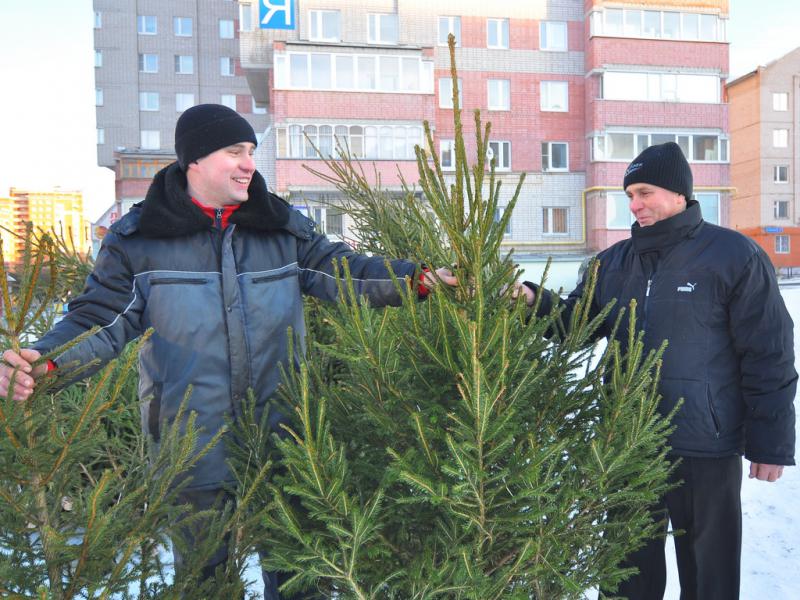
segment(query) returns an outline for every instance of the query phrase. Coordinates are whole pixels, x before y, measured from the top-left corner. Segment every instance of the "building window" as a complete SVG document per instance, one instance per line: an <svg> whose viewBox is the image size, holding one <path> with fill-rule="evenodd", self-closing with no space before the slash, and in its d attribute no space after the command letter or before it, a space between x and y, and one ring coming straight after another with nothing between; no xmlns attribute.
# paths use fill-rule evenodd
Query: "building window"
<svg viewBox="0 0 800 600"><path fill-rule="evenodd" d="M497 19L489 18L487 21L487 48L498 49L509 49L509 19Z"/></svg>
<svg viewBox="0 0 800 600"><path fill-rule="evenodd" d="M140 92L139 97L139 105L140 111L159 111L159 96L158 92Z"/></svg>
<svg viewBox="0 0 800 600"><path fill-rule="evenodd" d="M489 79L487 83L488 101L488 110L510 110L510 80L506 79Z"/></svg>
<svg viewBox="0 0 800 600"><path fill-rule="evenodd" d="M709 135L673 133L625 133L607 132L606 134L594 137L592 145L592 160L613 161L624 161L628 162L649 146L669 142L677 143L689 162L728 162L728 152L729 140L718 135Z"/></svg>
<svg viewBox="0 0 800 600"><path fill-rule="evenodd" d="M99 50L95 50L95 57L94 66L97 68L102 67L103 62L103 58L102 51Z"/></svg>
<svg viewBox="0 0 800 600"><path fill-rule="evenodd" d="M606 225L608 229L629 229L635 219L629 208L629 199L624 192L607 192L606 199Z"/></svg>
<svg viewBox="0 0 800 600"><path fill-rule="evenodd" d="M174 35L184 37L188 37L192 36L192 17L174 17Z"/></svg>
<svg viewBox="0 0 800 600"><path fill-rule="evenodd" d="M775 165L773 168L773 178L775 183L788 183L788 165Z"/></svg>
<svg viewBox="0 0 800 600"><path fill-rule="evenodd" d="M160 149L160 132L157 130L141 130L140 135L140 149Z"/></svg>
<svg viewBox="0 0 800 600"><path fill-rule="evenodd" d="M218 23L219 27L219 35L220 39L234 39L234 21L231 19L220 19Z"/></svg>
<svg viewBox="0 0 800 600"><path fill-rule="evenodd" d="M699 192L693 195L700 205L701 212L703 219L707 222L717 225L719 225L720 221L719 208L720 210L720 198L719 193Z"/></svg>
<svg viewBox="0 0 800 600"><path fill-rule="evenodd" d="M266 107L260 107L256 105L256 103L255 99L251 97L251 110L252 114L257 114L261 115L266 114L267 110L266 111Z"/></svg>
<svg viewBox="0 0 800 600"><path fill-rule="evenodd" d="M94 29L101 29L102 27L102 13L99 11L94 11Z"/></svg>
<svg viewBox="0 0 800 600"><path fill-rule="evenodd" d="M451 32L455 38L455 46L461 46L461 18L457 16L439 16L438 21L438 45L445 46L448 44L448 37Z"/></svg>
<svg viewBox="0 0 800 600"><path fill-rule="evenodd" d="M137 33L143 35L155 35L157 32L157 20L156 16L151 16L139 15L137 18Z"/></svg>
<svg viewBox="0 0 800 600"><path fill-rule="evenodd" d="M774 129L773 132L773 147L778 148L784 148L788 147L788 129Z"/></svg>
<svg viewBox="0 0 800 600"><path fill-rule="evenodd" d="M194 71L193 66L193 56L189 55L175 55L175 74L193 74Z"/></svg>
<svg viewBox="0 0 800 600"><path fill-rule="evenodd" d="M252 9L251 4L243 3L239 3L239 30L242 31L248 32L253 30L252 15Z"/></svg>
<svg viewBox="0 0 800 600"><path fill-rule="evenodd" d="M605 35L609 36L666 39L676 39L710 41L726 41L725 28L725 21L716 15L651 10L607 8L603 11L593 12L590 18L592 35Z"/></svg>
<svg viewBox="0 0 800 600"><path fill-rule="evenodd" d="M542 81L540 84L540 109L543 111L549 111L566 112L569 110L568 101L568 82L560 81Z"/></svg>
<svg viewBox="0 0 800 600"><path fill-rule="evenodd" d="M790 237L787 235L775 235L775 254L786 254L790 253Z"/></svg>
<svg viewBox="0 0 800 600"><path fill-rule="evenodd" d="M232 110L236 110L237 106L236 105L236 94L222 94L220 98L220 104L232 109Z"/></svg>
<svg viewBox="0 0 800 600"><path fill-rule="evenodd" d="M510 145L510 141L490 141L488 145L487 154L487 161L490 167L493 162L496 171L509 171L511 168Z"/></svg>
<svg viewBox="0 0 800 600"><path fill-rule="evenodd" d="M788 93L784 92L779 93L772 93L773 107L773 111L788 111Z"/></svg>
<svg viewBox="0 0 800 600"><path fill-rule="evenodd" d="M105 133L104 128L97 128L97 145L101 145L105 144Z"/></svg>
<svg viewBox="0 0 800 600"><path fill-rule="evenodd" d="M158 73L158 54L139 54L139 71L145 73Z"/></svg>
<svg viewBox="0 0 800 600"><path fill-rule="evenodd" d="M376 44L397 44L399 39L398 14L380 13L370 13L368 16L368 42Z"/></svg>
<svg viewBox="0 0 800 600"><path fill-rule="evenodd" d="M547 51L567 51L568 47L567 38L567 23L558 21L542 21L540 24L540 49Z"/></svg>
<svg viewBox="0 0 800 600"><path fill-rule="evenodd" d="M325 212L325 233L329 235L344 236L344 222L342 210L336 207L328 206Z"/></svg>
<svg viewBox="0 0 800 600"><path fill-rule="evenodd" d="M455 170L455 153L454 140L450 139L445 140L440 140L440 163L443 170Z"/></svg>
<svg viewBox="0 0 800 600"><path fill-rule="evenodd" d="M319 158L314 148L318 148L323 155L335 156L339 150L354 158L412 160L416 157L415 146L422 144L422 126L380 126L310 124L304 125L295 124L285 127L276 127L277 158Z"/></svg>
<svg viewBox="0 0 800 600"><path fill-rule="evenodd" d="M220 76L235 76L235 65L233 57L220 57Z"/></svg>
<svg viewBox="0 0 800 600"><path fill-rule="evenodd" d="M336 10L309 10L309 23L310 39L316 41L337 42L341 41L340 24L340 11Z"/></svg>
<svg viewBox="0 0 800 600"><path fill-rule="evenodd" d="M193 106L195 103L195 98L193 93L176 93L175 100L176 112L182 112Z"/></svg>
<svg viewBox="0 0 800 600"><path fill-rule="evenodd" d="M497 207L494 212L494 223L500 223L502 218L505 216L506 208L508 207ZM512 232L511 229L511 218L509 217L504 229L504 236L510 236Z"/></svg>
<svg viewBox="0 0 800 600"><path fill-rule="evenodd" d="M543 207L543 234L548 235L564 235L568 234L568 209L556 207Z"/></svg>
<svg viewBox="0 0 800 600"><path fill-rule="evenodd" d="M96 88L95 93L95 105L98 106L103 106L104 102L104 94L102 89L98 88Z"/></svg>
<svg viewBox="0 0 800 600"><path fill-rule="evenodd" d="M542 159L542 171L568 171L568 144L563 142L543 142L541 145Z"/></svg>
<svg viewBox="0 0 800 600"><path fill-rule="evenodd" d="M454 109L453 96L452 79L449 77L439 79L439 108ZM459 107L463 107L462 85L462 81L459 77L457 81L458 93L458 99Z"/></svg>
<svg viewBox="0 0 800 600"><path fill-rule="evenodd" d="M705 103L720 103L720 77L715 75L692 75L665 73L620 72L605 72L602 76L602 98L610 100L659 101Z"/></svg>
<svg viewBox="0 0 800 600"><path fill-rule="evenodd" d="M778 200L773 202L773 215L775 219L789 219L789 202L787 201Z"/></svg>

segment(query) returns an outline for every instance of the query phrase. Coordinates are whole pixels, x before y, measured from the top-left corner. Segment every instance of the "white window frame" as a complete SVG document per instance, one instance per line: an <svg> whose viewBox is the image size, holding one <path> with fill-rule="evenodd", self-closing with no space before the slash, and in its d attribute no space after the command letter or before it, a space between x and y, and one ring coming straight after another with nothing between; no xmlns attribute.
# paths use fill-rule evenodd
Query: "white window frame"
<svg viewBox="0 0 800 600"><path fill-rule="evenodd" d="M510 45L509 18L487 18L487 48L492 49L509 49ZM493 32L496 39L494 44L491 43L491 39Z"/></svg>
<svg viewBox="0 0 800 600"><path fill-rule="evenodd" d="M676 10L660 10L646 7L638 8L624 8L611 7L593 11L590 16L591 35L647 39L660 39L723 42L727 41L726 32L726 20L715 14L680 12ZM645 13L656 13L658 20L658 29L655 35L645 33ZM664 23L666 14L677 16L677 30L675 36L664 36ZM686 23L690 20L694 20L697 26L697 36L690 37L687 32ZM703 35L707 19L714 19L711 28L713 34L709 37ZM612 14L619 15L621 19L618 27L609 24L609 18ZM638 22L635 30L629 26L634 20ZM638 12L637 18L630 19L631 15Z"/></svg>
<svg viewBox="0 0 800 600"><path fill-rule="evenodd" d="M713 196L716 202L716 208L717 206L716 214L712 216L707 211L705 212L701 211L704 220L713 224L718 225L720 224L721 214L721 198L719 192L695 192L694 197L702 207L702 200L704 196L710 197Z"/></svg>
<svg viewBox="0 0 800 600"><path fill-rule="evenodd" d="M314 123L302 124L293 124L276 126L276 158L281 159L319 159L311 144L306 147L306 136L321 151L336 157L339 146L352 157L359 159L380 160L385 159L411 161L416 159L415 146L421 146L423 142L423 127L419 125L372 125L329 123Z"/></svg>
<svg viewBox="0 0 800 600"><path fill-rule="evenodd" d="M544 112L569 112L569 85L567 81L555 81L548 80L540 82L540 110ZM553 102L552 97L556 89L563 89L564 107L560 108Z"/></svg>
<svg viewBox="0 0 800 600"><path fill-rule="evenodd" d="M239 32L249 32L253 30L252 7L250 3L239 2Z"/></svg>
<svg viewBox="0 0 800 600"><path fill-rule="evenodd" d="M157 35L157 17L154 15L137 15L137 33L140 35Z"/></svg>
<svg viewBox="0 0 800 600"><path fill-rule="evenodd" d="M139 72L144 73L158 73L159 69L159 55L150 53L139 53ZM148 69L148 57L154 57L154 69Z"/></svg>
<svg viewBox="0 0 800 600"><path fill-rule="evenodd" d="M774 200L773 203L773 218L776 220L784 220L790 218L790 202L787 200ZM780 210L785 206L785 211ZM785 214L781 214L781 212L785 212Z"/></svg>
<svg viewBox="0 0 800 600"><path fill-rule="evenodd" d="M496 206L494 214L494 222L499 223L502 217L504 217L508 206ZM509 218L507 222L506 221L506 226L503 232L504 237L510 237L512 234L512 218Z"/></svg>
<svg viewBox="0 0 800 600"><path fill-rule="evenodd" d="M105 143L105 129L103 128L97 128L97 132L96 143L98 145L104 145Z"/></svg>
<svg viewBox="0 0 800 600"><path fill-rule="evenodd" d="M772 144L773 148L788 148L788 138L789 130L785 128L779 128L777 129L773 129Z"/></svg>
<svg viewBox="0 0 800 600"><path fill-rule="evenodd" d="M95 49L95 60L94 64L95 68L99 68L103 66L103 55L101 50L99 50Z"/></svg>
<svg viewBox="0 0 800 600"><path fill-rule="evenodd" d="M235 76L235 60L233 57L223 56L220 59L220 75L224 77L228 77Z"/></svg>
<svg viewBox="0 0 800 600"><path fill-rule="evenodd" d="M666 141L674 141L679 145L690 163L729 164L729 139L717 133L685 133L680 131L676 132L647 132L615 131L611 130L593 137L591 141L591 160L602 162L623 162L628 163L647 147ZM701 160L694 156L694 136L717 138L717 148L718 160ZM631 154L611 159L608 145L611 135L616 136L631 136ZM654 141L654 137L660 138Z"/></svg>
<svg viewBox="0 0 800 600"><path fill-rule="evenodd" d="M262 115L267 113L267 111L266 107L258 107L256 104L255 98L251 96L251 113L253 114L257 114Z"/></svg>
<svg viewBox="0 0 800 600"><path fill-rule="evenodd" d="M562 237L569 236L569 207L551 206L542 207L542 230L543 236L554 237ZM553 225L555 221L553 217L555 211L561 211L565 211L564 223L566 231L561 232L553 231Z"/></svg>
<svg viewBox="0 0 800 600"><path fill-rule="evenodd" d="M439 158L441 167L443 171L454 171L456 162L455 153L455 139L440 139L439 146ZM449 152L450 157L449 164L445 164L444 158L446 152Z"/></svg>
<svg viewBox="0 0 800 600"><path fill-rule="evenodd" d="M488 110L495 111L509 111L511 108L510 93L510 79L487 79L487 102ZM493 100L493 95L495 96Z"/></svg>
<svg viewBox="0 0 800 600"><path fill-rule="evenodd" d="M95 106L103 106L104 104L104 92L102 88L95 88Z"/></svg>
<svg viewBox="0 0 800 600"><path fill-rule="evenodd" d="M194 59L193 55L175 55L175 74L184 75L194 75ZM191 68L187 70L183 70L187 62Z"/></svg>
<svg viewBox="0 0 800 600"><path fill-rule="evenodd" d="M179 92L175 94L175 106L176 112L180 113L195 105L195 97L194 93Z"/></svg>
<svg viewBox="0 0 800 600"><path fill-rule="evenodd" d="M781 185L789 183L789 165L773 165L773 182Z"/></svg>
<svg viewBox="0 0 800 600"><path fill-rule="evenodd" d="M773 110L779 112L783 112L788 111L788 92L772 92Z"/></svg>
<svg viewBox="0 0 800 600"><path fill-rule="evenodd" d="M309 11L308 15L309 19L309 40L313 41L334 42L340 42L342 26L341 17L341 11L337 10L322 10L314 9ZM325 32L325 15L336 15L336 32Z"/></svg>
<svg viewBox="0 0 800 600"><path fill-rule="evenodd" d="M180 37L193 37L193 17L174 16L173 19L173 31L175 36ZM188 22L188 33L184 27Z"/></svg>
<svg viewBox="0 0 800 600"><path fill-rule="evenodd" d="M399 44L399 18L397 13L368 13L367 18L368 30L367 35L368 43L372 44L395 45ZM382 30L382 22L385 18L394 20L395 39L383 39L381 34Z"/></svg>
<svg viewBox="0 0 800 600"><path fill-rule="evenodd" d="M230 19L219 19L218 23L219 35L219 39L234 39L235 35L234 20Z"/></svg>
<svg viewBox="0 0 800 600"><path fill-rule="evenodd" d="M486 162L487 160L487 167L491 169L491 161L496 158L497 159L495 167L495 172L506 172L511 171L511 142L504 140L490 140L488 144Z"/></svg>
<svg viewBox="0 0 800 600"><path fill-rule="evenodd" d="M658 102L678 102L712 104L720 103L721 82L719 75L701 74L681 74L640 71L605 71L602 76L602 98L608 100ZM697 90L702 90L703 96L697 96Z"/></svg>
<svg viewBox="0 0 800 600"><path fill-rule="evenodd" d="M143 112L155 112L159 111L160 103L159 92L152 92L144 91L139 93L139 110Z"/></svg>
<svg viewBox="0 0 800 600"><path fill-rule="evenodd" d="M439 16L437 22L437 45L442 46L447 46L449 33L453 33L455 37L455 46L457 47L461 46L461 16ZM446 28L448 36L443 34Z"/></svg>
<svg viewBox="0 0 800 600"><path fill-rule="evenodd" d="M101 29L102 27L102 12L100 11L94 11L94 29Z"/></svg>
<svg viewBox="0 0 800 600"><path fill-rule="evenodd" d="M220 104L229 108L235 111L237 103L237 98L236 94L220 94Z"/></svg>
<svg viewBox="0 0 800 600"><path fill-rule="evenodd" d="M790 254L791 250L791 239L789 235L785 234L780 234L775 236L775 254Z"/></svg>
<svg viewBox="0 0 800 600"><path fill-rule="evenodd" d="M568 51L569 44L568 39L568 27L566 21L541 21L539 30L540 36L540 50L551 52L564 52ZM553 37L559 38L563 33L563 44L556 43Z"/></svg>
<svg viewBox="0 0 800 600"><path fill-rule="evenodd" d="M140 130L140 149L157 150L161 148L160 139L160 130Z"/></svg>
<svg viewBox="0 0 800 600"><path fill-rule="evenodd" d="M454 109L452 94L452 77L444 77L439 79L439 108L446 109ZM459 108L463 106L463 91L462 78L457 78Z"/></svg>
<svg viewBox="0 0 800 600"><path fill-rule="evenodd" d="M543 172L569 172L569 143L561 141L543 141L542 146L547 145L547 153L542 155L543 161L545 156L547 157L547 167L542 162ZM553 167L553 163L552 159L553 155L553 145L561 145L565 146L566 167Z"/></svg>
<svg viewBox="0 0 800 600"><path fill-rule="evenodd" d="M610 230L628 230L635 221L635 217L630 210L630 200L627 196L624 191L610 191L606 193L606 228ZM618 212L625 214L625 218L620 217L619 221L625 221L624 225L616 222L612 223L611 218L612 212L616 217Z"/></svg>

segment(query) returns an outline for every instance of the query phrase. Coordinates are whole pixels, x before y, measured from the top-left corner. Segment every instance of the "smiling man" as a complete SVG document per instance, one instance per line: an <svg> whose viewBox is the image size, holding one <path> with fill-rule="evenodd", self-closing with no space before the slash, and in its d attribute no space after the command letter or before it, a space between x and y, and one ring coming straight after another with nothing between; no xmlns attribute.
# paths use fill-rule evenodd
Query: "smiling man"
<svg viewBox="0 0 800 600"><path fill-rule="evenodd" d="M315 224L270 192L254 164L255 132L246 120L224 105L204 104L187 109L179 118L175 131L176 162L157 173L144 201L111 226L82 295L71 302L68 315L30 349L4 352L0 371L0 394L22 401L29 397L41 370L32 372L30 362L99 324L100 332L67 350L55 360L60 364L99 362L94 371L120 353L125 345L150 327L155 330L140 351L139 385L143 426L157 447L163 423L172 424L189 385L193 387L187 410L196 412L200 432L197 450L205 446L230 417L237 417L250 389L254 392L259 417L281 383L281 365L300 363L305 341L302 294L332 301L339 299L335 262L347 259L357 295L366 297L372 306L400 305L401 298L382 258L357 255L344 243L333 243L313 229ZM198 461L181 499L198 510L211 508L218 499L231 500L224 486L235 482L226 462L226 442L219 443ZM420 297L439 281L451 285L457 282L447 269L438 269L437 277L424 273ZM419 265L396 259L390 264L397 277L417 277ZM279 573L265 573L265 600L278 600ZM208 577L228 558L227 544L222 539L217 553L204 569ZM273 409L269 412L272 430L278 431L282 416ZM294 355L289 356L288 328L295 332ZM184 558L174 549L177 578ZM14 389L7 389L14 369L19 369Z"/></svg>
<svg viewBox="0 0 800 600"><path fill-rule="evenodd" d="M673 420L674 430L669 439L670 459L677 462L672 483L681 483L665 496L653 512L655 520L684 532L675 539L682 600L735 600L739 594L741 541L741 454L750 459L749 477L771 482L780 478L785 465L794 465L795 435L794 400L797 378L794 366L793 325L780 295L773 267L761 247L741 234L703 221L699 204L692 199L693 174L679 146L672 142L647 148L626 169L623 185L635 220L629 237L598 254L599 270L592 306L593 316L613 300L617 301L597 335L608 337L619 312L637 300L637 331L643 331L646 351L658 348L665 339L669 341L661 370L659 411L667 416L682 397L683 403ZM618 594L631 600L657 600L663 598L666 576L663 535L627 559L626 565L636 567L640 572L621 584ZM585 286L585 280L564 300L528 282L518 288L532 306L536 293L542 293L539 314L548 314L555 303L563 305L565 324ZM624 349L627 339L627 326L616 333Z"/></svg>

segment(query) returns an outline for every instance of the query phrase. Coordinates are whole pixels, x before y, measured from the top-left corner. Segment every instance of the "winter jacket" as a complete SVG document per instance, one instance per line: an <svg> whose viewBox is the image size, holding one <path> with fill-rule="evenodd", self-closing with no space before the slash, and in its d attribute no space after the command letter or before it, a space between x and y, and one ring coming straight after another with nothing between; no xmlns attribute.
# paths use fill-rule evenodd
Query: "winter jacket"
<svg viewBox="0 0 800 600"><path fill-rule="evenodd" d="M599 333L607 337L621 308L627 310L632 299L637 301L636 328L644 333L645 350L655 349L668 340L661 371L659 411L665 415L670 413L680 398L684 400L673 421L676 429L668 441L675 456L722 457L742 453L756 463L794 465L795 428L794 401L797 379L794 363L793 324L781 297L770 261L760 246L737 232L703 222L698 203L692 200L685 211L645 228L634 224L631 237L601 252L592 310L595 315L612 300L617 300ZM587 276L563 303L565 324L583 290ZM547 314L560 299L555 294L543 294L539 314ZM625 347L627 328L622 326L616 336Z"/></svg>
<svg viewBox="0 0 800 600"><path fill-rule="evenodd" d="M357 255L344 243L333 243L315 231L313 222L267 191L263 178L256 172L249 188L249 199L231 215L228 227L219 229L186 194L186 176L175 163L156 174L145 200L110 228L83 293L70 304L69 314L34 346L42 352L51 350L98 324L102 330L56 358L59 367L73 363L83 364L99 357L101 365L117 356L127 343L149 328L155 329L139 353L139 385L143 426L158 444L162 422L172 423L189 385L193 386L187 410L197 412L197 425L203 428L198 447L202 448L221 427L226 416L236 416L249 389L253 389L259 410L263 409L281 382L281 363L286 363L289 344L288 327L294 335L295 365L304 349L303 293L333 302L338 292L333 262L347 258L357 294L365 296L372 306L398 305L401 301L383 258ZM214 488L231 479L223 440L194 467L189 488ZM415 275L416 265L396 259L390 263L398 278ZM271 418L271 425L277 429L277 417Z"/></svg>

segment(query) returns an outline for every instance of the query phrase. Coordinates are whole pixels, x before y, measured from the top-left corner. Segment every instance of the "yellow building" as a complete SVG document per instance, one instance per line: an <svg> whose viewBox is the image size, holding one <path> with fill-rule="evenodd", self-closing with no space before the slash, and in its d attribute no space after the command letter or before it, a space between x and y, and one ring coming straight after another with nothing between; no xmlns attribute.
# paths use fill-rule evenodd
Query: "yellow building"
<svg viewBox="0 0 800 600"><path fill-rule="evenodd" d="M32 222L35 231L53 232L64 239L67 244L71 243L77 252L86 253L90 248L89 225L83 216L83 201L81 192L58 190L43 191L18 189L11 187L8 197L0 198L0 221L4 260L8 263L15 263L21 261L23 248L23 240L13 234L24 236L26 222Z"/></svg>

